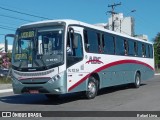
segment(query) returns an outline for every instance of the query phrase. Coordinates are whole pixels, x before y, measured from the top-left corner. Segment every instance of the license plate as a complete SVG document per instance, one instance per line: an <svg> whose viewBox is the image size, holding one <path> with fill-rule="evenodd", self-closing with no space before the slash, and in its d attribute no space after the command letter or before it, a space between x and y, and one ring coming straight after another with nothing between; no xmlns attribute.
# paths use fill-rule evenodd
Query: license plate
<svg viewBox="0 0 160 120"><path fill-rule="evenodd" d="M34 94L38 94L40 92L37 90L29 90L29 93Z"/></svg>

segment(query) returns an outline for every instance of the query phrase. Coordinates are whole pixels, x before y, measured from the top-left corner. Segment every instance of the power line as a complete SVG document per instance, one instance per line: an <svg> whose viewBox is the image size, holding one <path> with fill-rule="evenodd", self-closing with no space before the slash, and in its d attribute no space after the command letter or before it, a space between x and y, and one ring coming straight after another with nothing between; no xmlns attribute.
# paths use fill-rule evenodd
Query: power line
<svg viewBox="0 0 160 120"><path fill-rule="evenodd" d="M5 27L13 29L17 29L16 28L4 25L0 25L1 27Z"/></svg>
<svg viewBox="0 0 160 120"><path fill-rule="evenodd" d="M11 31L15 31L15 29L14 29L3 27L0 26L0 29L10 30Z"/></svg>
<svg viewBox="0 0 160 120"><path fill-rule="evenodd" d="M10 18L19 20L27 22L32 22L34 21L23 19L19 18L10 16L0 14L0 16Z"/></svg>
<svg viewBox="0 0 160 120"><path fill-rule="evenodd" d="M27 15L29 16L38 18L43 19L49 19L49 18L41 16L31 14L23 12L22 12L15 10L10 9L2 7L0 7L0 9L1 9L12 12L20 14Z"/></svg>
<svg viewBox="0 0 160 120"><path fill-rule="evenodd" d="M3 23L5 25L14 26L14 28L18 28L17 27L19 23L17 24L15 24L9 21L5 22L0 21L2 22L0 22L2 26ZM11 23L8 23L9 22Z"/></svg>

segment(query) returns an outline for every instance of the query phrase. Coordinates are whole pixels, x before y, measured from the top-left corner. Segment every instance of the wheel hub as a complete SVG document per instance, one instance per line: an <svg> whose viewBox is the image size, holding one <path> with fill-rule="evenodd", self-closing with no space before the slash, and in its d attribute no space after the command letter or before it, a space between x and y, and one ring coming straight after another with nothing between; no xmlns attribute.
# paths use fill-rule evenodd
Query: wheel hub
<svg viewBox="0 0 160 120"><path fill-rule="evenodd" d="M91 95L91 96L95 94L96 90L96 87L94 83L92 81L90 84L89 82L88 89L89 95Z"/></svg>

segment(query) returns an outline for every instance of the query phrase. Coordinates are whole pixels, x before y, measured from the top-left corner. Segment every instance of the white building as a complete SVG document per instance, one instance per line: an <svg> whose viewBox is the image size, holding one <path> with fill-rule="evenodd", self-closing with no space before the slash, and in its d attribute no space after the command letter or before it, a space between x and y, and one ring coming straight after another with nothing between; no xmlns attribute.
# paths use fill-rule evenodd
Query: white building
<svg viewBox="0 0 160 120"><path fill-rule="evenodd" d="M134 36L135 33L134 28L134 21L133 17L125 17L124 18L123 13L118 13L120 14L115 14L113 15L114 31L117 32L125 34L132 36ZM113 30L112 23L112 16L111 16L108 21L108 26L106 27L110 30Z"/></svg>
<svg viewBox="0 0 160 120"><path fill-rule="evenodd" d="M135 35L135 31L134 26L135 28L135 23L133 17L125 17L124 18L123 13L118 13L120 14L114 14L113 19L114 31L117 32L128 35L130 36L139 38L147 41L148 40L148 36L143 34L137 35ZM105 28L111 30L113 30L112 21L112 16L108 19L108 23L100 23L94 24L97 26Z"/></svg>
<svg viewBox="0 0 160 120"><path fill-rule="evenodd" d="M0 51L1 53L5 53L5 47L4 43L0 43ZM8 45L8 50L11 51L12 51L12 45Z"/></svg>
<svg viewBox="0 0 160 120"><path fill-rule="evenodd" d="M134 37L145 40L146 41L148 41L148 36L143 34L139 35L137 35Z"/></svg>

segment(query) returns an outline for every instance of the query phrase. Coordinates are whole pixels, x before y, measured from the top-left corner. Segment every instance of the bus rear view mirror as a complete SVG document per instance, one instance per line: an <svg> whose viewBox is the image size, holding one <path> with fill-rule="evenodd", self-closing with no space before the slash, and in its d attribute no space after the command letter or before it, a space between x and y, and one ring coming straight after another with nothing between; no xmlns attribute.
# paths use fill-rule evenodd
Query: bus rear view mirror
<svg viewBox="0 0 160 120"><path fill-rule="evenodd" d="M5 52L8 52L8 41L5 37Z"/></svg>
<svg viewBox="0 0 160 120"><path fill-rule="evenodd" d="M74 35L73 46L73 48L78 48L78 36Z"/></svg>
<svg viewBox="0 0 160 120"><path fill-rule="evenodd" d="M79 39L75 38L74 29L70 27L69 30L69 37L72 43L73 47L73 48L77 48L78 46L78 40Z"/></svg>
<svg viewBox="0 0 160 120"><path fill-rule="evenodd" d="M14 39L15 38L15 34L6 34L5 37L5 52L8 52L8 42L7 38L10 37Z"/></svg>

